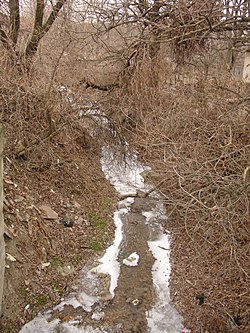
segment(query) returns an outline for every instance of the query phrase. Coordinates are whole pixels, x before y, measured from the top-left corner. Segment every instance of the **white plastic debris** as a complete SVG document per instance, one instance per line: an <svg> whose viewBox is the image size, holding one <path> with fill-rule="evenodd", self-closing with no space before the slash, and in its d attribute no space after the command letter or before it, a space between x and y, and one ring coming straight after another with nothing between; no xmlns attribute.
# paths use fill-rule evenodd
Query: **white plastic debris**
<svg viewBox="0 0 250 333"><path fill-rule="evenodd" d="M133 299L131 303L135 306L139 305L140 302L139 299L134 299L134 301Z"/></svg>
<svg viewBox="0 0 250 333"><path fill-rule="evenodd" d="M6 253L6 260L8 260L12 262L16 262L16 258L11 255L12 254Z"/></svg>
<svg viewBox="0 0 250 333"><path fill-rule="evenodd" d="M50 266L50 262L45 262L41 264L41 268L44 269Z"/></svg>

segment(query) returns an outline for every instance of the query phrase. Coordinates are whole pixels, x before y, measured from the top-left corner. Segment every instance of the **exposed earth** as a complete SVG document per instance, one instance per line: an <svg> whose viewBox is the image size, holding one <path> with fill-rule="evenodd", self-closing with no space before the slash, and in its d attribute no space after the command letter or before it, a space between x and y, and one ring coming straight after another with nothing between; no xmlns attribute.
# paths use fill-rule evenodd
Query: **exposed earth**
<svg viewBox="0 0 250 333"><path fill-rule="evenodd" d="M33 317L39 312L58 303L61 299L72 290L78 279L81 268L88 262L97 256L112 242L114 227L112 218L116 203L116 192L105 178L100 165L100 151L98 145L93 141L88 149L74 142L70 145L62 144L60 164L57 169L38 170L32 166L29 160L11 158L7 157L4 161L5 166L4 179L5 196L4 203L4 211L6 230L5 236L7 257L6 264L3 306L3 312L0 329L1 333L13 333L18 331L22 325ZM47 204L54 211L56 216L50 219L44 218L44 213L40 207Z"/></svg>

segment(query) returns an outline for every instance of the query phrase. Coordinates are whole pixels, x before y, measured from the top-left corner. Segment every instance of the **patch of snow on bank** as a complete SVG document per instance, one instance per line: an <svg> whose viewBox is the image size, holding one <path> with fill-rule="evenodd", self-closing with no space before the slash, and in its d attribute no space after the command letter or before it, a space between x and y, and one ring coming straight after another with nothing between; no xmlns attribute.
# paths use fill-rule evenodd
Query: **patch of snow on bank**
<svg viewBox="0 0 250 333"><path fill-rule="evenodd" d="M75 294L77 295L72 295L67 299L64 301L63 301L54 308L54 310L62 311L65 305L70 305L74 308L82 307L85 311L89 312L91 311L91 307L98 301L98 298L94 296L89 295L86 293L82 291L82 292Z"/></svg>
<svg viewBox="0 0 250 333"><path fill-rule="evenodd" d="M128 212L128 208L119 208L114 214L114 220L116 227L114 243L107 249L103 257L99 260L101 264L95 268L95 273L103 273L111 275L110 292L113 297L114 295L114 291L117 286L117 283L120 272L120 265L117 260L119 252L119 246L123 238L122 229L122 222L121 217ZM40 314L31 321L25 325L19 333L52 333L56 332L75 333L75 332L94 333L105 332L90 327L80 328L75 327L73 323L69 324L61 323L59 319L49 322L51 315L51 311L50 314ZM62 311L65 305L70 305L75 308L82 307L85 311L90 312L93 305L98 301L97 297L88 294L83 291L79 291L78 293L72 293L67 299L63 301L54 308L54 310ZM84 276L82 283L88 284L90 280L94 280L90 269ZM133 201L128 198L123 201L123 205L126 206L130 205Z"/></svg>
<svg viewBox="0 0 250 333"><path fill-rule="evenodd" d="M114 291L117 286L119 274L120 274L120 265L118 261L117 260L119 252L119 247L121 242L123 238L122 227L122 222L121 217L128 212L128 208L121 208L114 213L114 222L116 227L115 234L115 238L113 243L106 251L103 257L99 260L102 263L97 267L96 268L96 272L99 273L109 274L111 277L110 287L109 291L114 298ZM126 200L124 200L124 204L126 204Z"/></svg>
<svg viewBox="0 0 250 333"><path fill-rule="evenodd" d="M103 330L95 329L89 326L80 328L74 326L70 323L60 323L60 319L56 319L50 322L47 321L46 318L41 315L38 315L30 324L29 326L25 325L19 333L73 333L104 333L104 331Z"/></svg>
<svg viewBox="0 0 250 333"><path fill-rule="evenodd" d="M152 268L153 283L156 291L156 303L152 309L147 312L147 318L149 330L150 333L158 333L162 332L167 333L180 333L182 326L182 318L171 304L169 286L169 282L171 269L170 262L170 236L164 233L164 231L157 220L159 218L159 214L164 213L163 205L159 205L160 210L155 210L147 212L143 212L143 214L153 230L155 226L157 230L157 235L153 234L150 241L148 241L148 245L155 259L155 262ZM162 215L165 217L165 214Z"/></svg>
<svg viewBox="0 0 250 333"><path fill-rule="evenodd" d="M50 322L48 322L48 320L49 316L39 314L37 317L32 320L29 324L24 326L19 333L54 333L56 327L60 321L59 319L56 319Z"/></svg>

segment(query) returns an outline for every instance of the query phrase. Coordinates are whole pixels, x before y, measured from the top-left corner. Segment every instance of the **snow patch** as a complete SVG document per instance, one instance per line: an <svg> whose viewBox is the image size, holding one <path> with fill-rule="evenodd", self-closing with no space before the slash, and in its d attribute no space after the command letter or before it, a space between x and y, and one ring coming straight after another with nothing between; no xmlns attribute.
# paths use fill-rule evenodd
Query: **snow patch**
<svg viewBox="0 0 250 333"><path fill-rule="evenodd" d="M156 303L151 310L147 311L147 318L149 330L150 333L158 333L162 332L173 333L177 333L181 331L182 325L182 318L171 304L169 286L170 275L171 271L170 258L170 236L164 233L164 231L159 222L159 218L166 218L163 204L159 203L158 207L154 210L142 213L146 218L147 223L149 223L151 227L151 240L148 241L148 245L151 252L155 259L155 262L152 268L153 283L156 291Z"/></svg>
<svg viewBox="0 0 250 333"><path fill-rule="evenodd" d="M122 222L121 217L127 213L129 209L125 208L121 208L114 213L114 222L116 227L115 234L115 238L113 243L106 251L103 257L99 260L101 263L100 265L96 267L96 273L100 273L109 274L111 277L110 285L110 289L109 290L112 296L114 297L114 291L117 286L118 282L118 278L120 273L120 265L117 259L118 257L120 244L123 238L122 227Z"/></svg>
<svg viewBox="0 0 250 333"><path fill-rule="evenodd" d="M123 260L123 264L125 264L127 266L137 266L139 261L139 255L135 252L133 252L133 253L128 256L128 257Z"/></svg>

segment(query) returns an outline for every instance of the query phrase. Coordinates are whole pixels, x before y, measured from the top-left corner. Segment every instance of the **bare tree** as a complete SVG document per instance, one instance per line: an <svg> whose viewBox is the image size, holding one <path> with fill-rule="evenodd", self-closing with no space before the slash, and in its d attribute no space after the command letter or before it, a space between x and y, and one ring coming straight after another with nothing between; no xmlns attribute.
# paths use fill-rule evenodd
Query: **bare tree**
<svg viewBox="0 0 250 333"><path fill-rule="evenodd" d="M206 48L209 44L211 39L226 40L230 37L237 45L245 45L249 43L250 20L250 0L168 0L164 1L156 0L118 0L111 3L102 1L101 5L96 4L95 12L98 13L97 18L102 25L104 31L109 31L123 25L132 25L137 28L138 34L138 42L137 46L141 45L149 47L150 51L149 53L152 58L156 56L159 43L169 43L173 52L174 57L178 61L182 61L198 51Z"/></svg>
<svg viewBox="0 0 250 333"><path fill-rule="evenodd" d="M33 29L27 41L26 46L24 50L18 50L18 42L20 35L20 7L21 5L19 0L8 0L0 2L0 40L5 48L11 51L13 56L14 55L22 58L25 62L29 62L35 54L38 48L39 44L41 40L50 29L56 19L57 18L62 7L66 4L67 0L58 0L54 2L52 1L48 2L44 0L36 0L36 7L34 17L34 22ZM45 20L45 11L49 11L48 15Z"/></svg>

